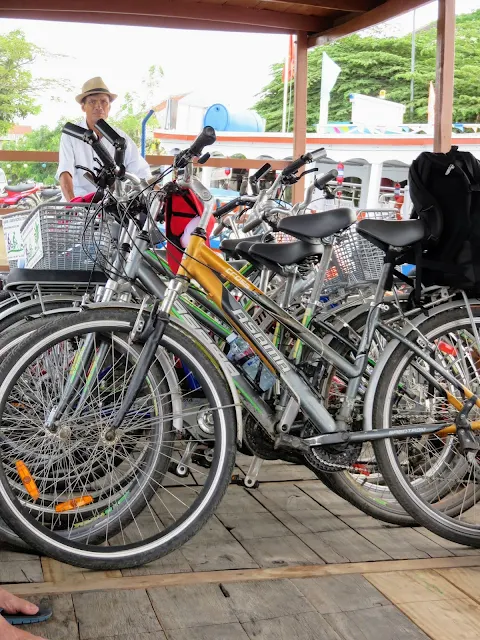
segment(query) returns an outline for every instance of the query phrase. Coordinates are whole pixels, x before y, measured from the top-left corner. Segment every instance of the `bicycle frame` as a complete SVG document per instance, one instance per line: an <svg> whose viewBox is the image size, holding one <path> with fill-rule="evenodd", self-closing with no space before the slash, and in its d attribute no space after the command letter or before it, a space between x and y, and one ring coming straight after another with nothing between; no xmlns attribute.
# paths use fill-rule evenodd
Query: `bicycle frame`
<svg viewBox="0 0 480 640"><path fill-rule="evenodd" d="M201 225L191 237L176 278L168 284L167 293L161 306L163 312L169 313L177 296L185 291L191 279L195 279L219 308L239 335L246 339L267 368L280 379L306 415L317 427L322 435L304 440L307 446L353 441L368 441L381 438L418 436L439 431L445 428L445 424L431 424L399 429L388 428L371 432L349 433L349 423L357 394L368 359L368 353L376 330L403 343L434 370L440 374L467 398L473 398L473 402L480 408L480 399L420 348L391 327L380 322L380 309L386 289L385 285L393 268L393 263L385 262L368 315L365 330L362 336L354 363L345 359L267 296L207 246ZM349 380L344 401L336 422L301 376L275 347L269 339L252 321L238 302L222 284L220 276L228 281L323 358L342 372ZM457 410L461 410L464 405L430 375L429 379L435 386Z"/></svg>

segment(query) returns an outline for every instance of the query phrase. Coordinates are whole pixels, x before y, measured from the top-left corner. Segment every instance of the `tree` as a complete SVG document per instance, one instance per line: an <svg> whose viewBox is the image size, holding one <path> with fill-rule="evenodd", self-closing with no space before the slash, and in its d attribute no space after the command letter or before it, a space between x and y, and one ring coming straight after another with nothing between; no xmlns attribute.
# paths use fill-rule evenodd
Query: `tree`
<svg viewBox="0 0 480 640"><path fill-rule="evenodd" d="M164 75L163 70L159 65L151 65L148 70L146 76L142 81L142 97L136 92L130 92L125 95L124 101L121 106L115 117L109 119L113 127L117 127L121 129L130 136L137 145L140 145L141 139L141 127L143 119L149 110L153 107L158 95L158 88ZM153 137L153 128L159 125L154 114L148 121L147 138L146 143L147 149L147 153L158 153L160 150Z"/></svg>
<svg viewBox="0 0 480 640"><path fill-rule="evenodd" d="M0 135L7 133L15 121L26 117L30 115L39 113L40 107L36 103L35 98L39 93L59 84L67 86L61 79L50 80L41 78L36 80L28 68L38 56L47 57L51 55L25 39L24 35L20 30L16 30L0 36Z"/></svg>
<svg viewBox="0 0 480 640"><path fill-rule="evenodd" d="M332 92L329 108L329 121L349 122L351 115L349 97L353 92L378 97L380 90L385 90L387 99L404 104L409 114L410 105L411 55L411 36L397 37L378 37L353 35L315 49L308 53L308 88L307 123L309 131L314 131L318 120L320 97L322 52L326 52L343 69ZM480 66L480 10L469 14L457 16L454 104L454 120L460 122L477 122L480 114L480 86L478 80L478 70ZM435 81L436 65L436 25L431 25L416 33L416 67L414 75L414 86L413 119L418 122L426 122L427 114L429 82ZM275 64L272 68L273 79L263 90L259 100L254 107L267 121L267 131L279 131L281 127L283 97L282 64ZM290 122L293 122L293 106L291 106Z"/></svg>
<svg viewBox="0 0 480 640"><path fill-rule="evenodd" d="M6 142L3 148L9 150L28 151L58 151L62 132L63 125L68 121L76 122L79 116L70 118L66 117L59 121L54 128L43 125L23 137L17 142ZM12 184L28 180L32 180L46 184L55 184L55 175L57 167L56 163L46 163L34 162L26 163L25 167L23 162L12 162L9 168L5 168L8 180Z"/></svg>

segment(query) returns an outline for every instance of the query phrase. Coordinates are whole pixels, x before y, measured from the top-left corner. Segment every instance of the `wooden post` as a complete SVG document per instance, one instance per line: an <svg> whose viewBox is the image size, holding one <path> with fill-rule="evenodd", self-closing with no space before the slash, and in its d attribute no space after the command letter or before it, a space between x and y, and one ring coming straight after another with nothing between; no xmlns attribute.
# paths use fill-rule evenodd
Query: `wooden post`
<svg viewBox="0 0 480 640"><path fill-rule="evenodd" d="M454 77L455 43L455 0L438 0L437 46L437 62L435 108L434 141L434 152L447 153L451 148L453 109Z"/></svg>
<svg viewBox="0 0 480 640"><path fill-rule="evenodd" d="M306 152L307 105L307 72L308 68L307 55L308 51L307 40L307 35L304 31L297 34L296 47L295 76L294 111L293 148L293 158L295 159L302 155ZM304 198L305 183L304 178L293 186L293 192L292 197L293 203L301 202Z"/></svg>

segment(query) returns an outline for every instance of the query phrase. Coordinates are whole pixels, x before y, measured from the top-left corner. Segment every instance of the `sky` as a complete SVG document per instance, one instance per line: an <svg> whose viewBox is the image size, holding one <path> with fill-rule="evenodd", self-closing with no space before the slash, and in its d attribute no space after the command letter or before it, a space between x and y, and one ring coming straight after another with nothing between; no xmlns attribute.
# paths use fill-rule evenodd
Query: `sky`
<svg viewBox="0 0 480 640"><path fill-rule="evenodd" d="M54 125L62 116L72 116L80 110L74 99L85 80L95 76L101 76L111 91L120 95L112 108L112 116L126 91L142 92L142 81L151 65L160 65L164 71L164 77L160 82L153 101L156 105L171 94L193 92L197 95L211 97L211 103L222 102L237 111L252 107L263 87L269 82L271 65L284 59L287 52L288 36L230 33L68 23L24 20L0 19L0 34L21 28L28 40L48 51L60 55L53 58L36 60L31 69L34 76L67 79L72 88L70 93L58 88L53 94L38 98L43 110L39 115L26 118L22 123L36 127L42 124ZM408 13L388 22L388 29L399 36L412 31L412 14ZM417 28L436 20L438 3L434 2L417 10L415 19ZM457 14L480 9L480 0L457 0Z"/></svg>

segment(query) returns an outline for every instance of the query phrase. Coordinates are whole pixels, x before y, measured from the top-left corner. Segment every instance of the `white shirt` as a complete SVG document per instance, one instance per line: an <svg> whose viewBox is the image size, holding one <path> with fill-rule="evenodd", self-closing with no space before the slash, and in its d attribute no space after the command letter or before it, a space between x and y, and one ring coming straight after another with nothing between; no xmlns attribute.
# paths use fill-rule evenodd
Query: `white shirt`
<svg viewBox="0 0 480 640"><path fill-rule="evenodd" d="M84 169L75 169L75 165L82 165L92 170L99 167L98 163L94 163L95 154L91 146L66 134L62 134L60 142L58 170L56 174L57 181L63 172L68 172L72 176L75 197L86 195L95 191L94 185L84 178ZM117 127L117 132L127 140L124 164L127 171L136 175L140 178L149 178L151 174L148 164L145 159L141 156L137 147L131 138ZM101 142L113 158L115 149L103 136ZM81 127L88 129L85 119L77 123Z"/></svg>

